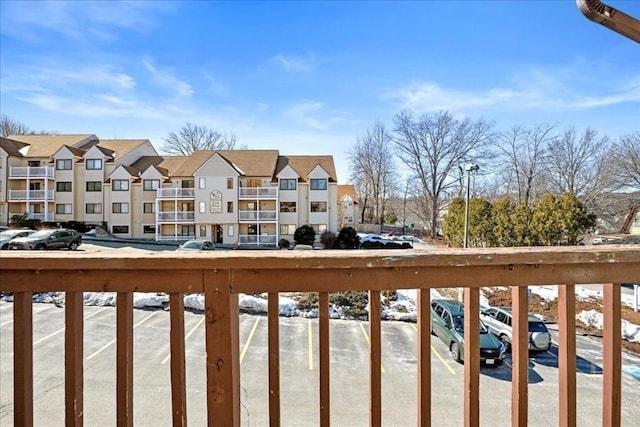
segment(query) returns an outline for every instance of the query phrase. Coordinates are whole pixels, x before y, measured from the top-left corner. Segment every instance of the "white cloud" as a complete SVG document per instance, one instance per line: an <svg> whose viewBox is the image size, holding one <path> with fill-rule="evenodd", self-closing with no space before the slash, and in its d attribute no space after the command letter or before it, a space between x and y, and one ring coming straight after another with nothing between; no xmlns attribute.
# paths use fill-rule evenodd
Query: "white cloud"
<svg viewBox="0 0 640 427"><path fill-rule="evenodd" d="M309 72L314 68L315 64L315 59L313 55L309 54L302 56L290 55L286 55L282 53L279 53L270 59L282 67L287 71L294 72Z"/></svg>
<svg viewBox="0 0 640 427"><path fill-rule="evenodd" d="M306 101L291 106L285 110L285 115L299 123L310 128L320 130L325 130L329 128L334 124L347 122L349 114L343 111L331 110L326 110L324 103L315 101Z"/></svg>
<svg viewBox="0 0 640 427"><path fill-rule="evenodd" d="M119 28L141 33L148 31L156 25L155 17L157 13L167 13L174 7L168 2L135 1L99 2L49 1L29 2L15 1L17 2L2 2L2 32L12 36L33 41L37 41L47 36L47 33L53 32L61 34L68 38L82 40L87 40L93 38L101 40L113 40L117 38L116 33L111 30Z"/></svg>
<svg viewBox="0 0 640 427"><path fill-rule="evenodd" d="M181 96L188 97L194 93L194 90L191 85L175 77L170 69L158 69L152 62L151 58L146 58L141 61L145 67L153 76L157 83L173 91Z"/></svg>
<svg viewBox="0 0 640 427"><path fill-rule="evenodd" d="M432 112L442 110L448 110L456 112L468 112L474 110L512 110L543 109L553 111L577 111L619 104L640 102L640 75L624 81L611 81L603 83L596 75L587 78L583 75L578 75L576 71L564 69L557 72L533 69L516 75L509 80L511 84L482 90L464 90L446 87L433 82L413 82L406 86L394 88L384 91L382 95L382 99L396 101L400 107L420 112Z"/></svg>

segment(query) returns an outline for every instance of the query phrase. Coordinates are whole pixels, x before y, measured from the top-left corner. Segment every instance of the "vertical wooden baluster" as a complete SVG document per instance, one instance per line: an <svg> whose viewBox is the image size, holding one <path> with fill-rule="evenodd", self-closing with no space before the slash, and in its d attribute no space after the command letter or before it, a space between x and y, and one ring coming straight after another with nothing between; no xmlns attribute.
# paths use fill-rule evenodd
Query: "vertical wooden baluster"
<svg viewBox="0 0 640 427"><path fill-rule="evenodd" d="M603 302L604 330L603 348L604 346L603 363L603 426L621 426L621 350L621 284L603 284L603 290L604 297Z"/></svg>
<svg viewBox="0 0 640 427"><path fill-rule="evenodd" d="M479 339L479 288L464 288L464 304L465 308L464 325L464 423L465 427L479 427L479 382L480 362Z"/></svg>
<svg viewBox="0 0 640 427"><path fill-rule="evenodd" d="M116 338L117 366L117 423L118 427L128 426L133 427L133 293L129 292L118 292L116 305L117 315L117 334Z"/></svg>
<svg viewBox="0 0 640 427"><path fill-rule="evenodd" d="M14 424L16 427L33 426L33 345L32 292L20 292L14 294L14 370Z"/></svg>
<svg viewBox="0 0 640 427"><path fill-rule="evenodd" d="M170 296L170 331L171 353L171 378L172 400L173 426L186 426L187 422L186 403L185 350L184 308L184 297L183 293L172 293Z"/></svg>
<svg viewBox="0 0 640 427"><path fill-rule="evenodd" d="M528 345L529 341L528 330L528 287L513 286L512 289L512 341L511 345L512 355L512 384L511 407L512 414L511 422L512 426L526 426L528 421Z"/></svg>
<svg viewBox="0 0 640 427"><path fill-rule="evenodd" d="M381 427L381 380L382 382L381 373L382 368L381 353L381 320L380 297L380 291L371 290L369 293L369 325L370 347L370 427Z"/></svg>
<svg viewBox="0 0 640 427"><path fill-rule="evenodd" d="M217 270L204 270L204 278L206 327L205 332L206 337L207 371L207 414L209 426L223 427L240 426L240 381L238 295L231 293L231 275L229 271Z"/></svg>
<svg viewBox="0 0 640 427"><path fill-rule="evenodd" d="M268 293L268 341L269 363L269 404L270 426L275 427L279 427L281 422L280 405L280 384L279 355L280 351L279 346L279 297L278 293Z"/></svg>
<svg viewBox="0 0 640 427"><path fill-rule="evenodd" d="M431 326L430 303L430 289L419 289L417 297L418 313L418 340L417 345L418 365L417 372L418 382L417 386L418 406L418 426L423 427L431 426Z"/></svg>
<svg viewBox="0 0 640 427"><path fill-rule="evenodd" d="M65 296L65 412L66 426L83 426L83 331L84 327L83 322L83 292L67 292Z"/></svg>
<svg viewBox="0 0 640 427"><path fill-rule="evenodd" d="M558 285L558 318L559 340L558 352L559 374L559 425L563 427L575 427L577 422L576 413L576 364L575 305L575 285Z"/></svg>
<svg viewBox="0 0 640 427"><path fill-rule="evenodd" d="M329 294L326 292L319 292L319 371L320 393L320 427L329 427L330 423L330 364L329 307Z"/></svg>

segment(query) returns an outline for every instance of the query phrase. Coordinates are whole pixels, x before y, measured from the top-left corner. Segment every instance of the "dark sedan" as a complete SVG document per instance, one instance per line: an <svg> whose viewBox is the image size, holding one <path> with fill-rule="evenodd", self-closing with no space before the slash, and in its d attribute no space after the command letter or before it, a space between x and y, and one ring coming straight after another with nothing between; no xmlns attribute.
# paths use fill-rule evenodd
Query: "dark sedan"
<svg viewBox="0 0 640 427"><path fill-rule="evenodd" d="M28 236L14 239L9 242L9 250L34 250L57 249L64 249L75 250L81 245L81 235L74 230L66 229L50 229L37 231Z"/></svg>

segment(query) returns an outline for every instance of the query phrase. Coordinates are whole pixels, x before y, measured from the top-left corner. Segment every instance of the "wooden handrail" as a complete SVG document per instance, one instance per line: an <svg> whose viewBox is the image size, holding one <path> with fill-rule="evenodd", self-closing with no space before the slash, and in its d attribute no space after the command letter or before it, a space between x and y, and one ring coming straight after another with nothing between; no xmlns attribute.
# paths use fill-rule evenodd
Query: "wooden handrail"
<svg viewBox="0 0 640 427"><path fill-rule="evenodd" d="M417 394L418 422L421 427L431 425L430 306L430 288L465 287L465 329L474 330L478 328L479 287L496 285L512 286L513 318L512 425L527 425L528 383L527 285L548 284L559 287L559 376L560 425L570 426L576 423L575 284L604 282L604 313L603 424L615 426L621 422L621 324L620 282L632 282L640 279L640 248L629 246L600 246L592 247L473 249L462 251L315 251L311 253L282 251L222 251L204 254L172 253L118 253L8 252L0 258L1 292L14 292L14 419L17 426L33 425L33 334L31 301L33 292L66 291L65 370L65 406L67 425L83 425L83 375L82 356L83 322L82 291L117 291L117 425L133 425L133 291L169 292L171 312L171 372L173 425L184 426L187 418L186 401L183 292L202 292L205 297L205 333L208 424L212 426L240 426L240 387L238 293L269 293L269 374L270 378L269 411L272 425L280 425L280 410L278 293L288 291L319 291L319 425L328 426L330 422L329 329L329 292L343 290L369 290L371 308L379 306L381 289L418 288L418 369ZM370 425L381 425L381 359L380 310L371 310L369 322L370 358ZM466 339L464 387L465 405L464 425L479 425L479 357L477 336L469 333Z"/></svg>

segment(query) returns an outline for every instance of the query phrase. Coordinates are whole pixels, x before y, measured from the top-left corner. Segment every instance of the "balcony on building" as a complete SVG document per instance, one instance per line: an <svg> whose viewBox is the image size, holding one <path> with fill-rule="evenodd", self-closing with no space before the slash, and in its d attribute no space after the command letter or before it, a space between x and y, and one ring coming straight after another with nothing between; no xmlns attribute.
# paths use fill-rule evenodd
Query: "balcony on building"
<svg viewBox="0 0 640 427"><path fill-rule="evenodd" d="M174 187L170 188L157 188L157 199L195 199L195 190L192 188L179 188Z"/></svg>
<svg viewBox="0 0 640 427"><path fill-rule="evenodd" d="M12 202L21 201L54 201L54 190L11 190L10 188L8 196L8 201Z"/></svg>
<svg viewBox="0 0 640 427"><path fill-rule="evenodd" d="M20 166L11 166L9 172L9 179L55 179L55 168L52 166L37 166L39 167L31 166L22 167Z"/></svg>
<svg viewBox="0 0 640 427"><path fill-rule="evenodd" d="M278 197L278 187L240 187L238 197L241 200L270 199L275 201Z"/></svg>
<svg viewBox="0 0 640 427"><path fill-rule="evenodd" d="M239 210L239 222L276 222L277 218L277 212L274 210Z"/></svg>
<svg viewBox="0 0 640 427"><path fill-rule="evenodd" d="M156 213L156 221L159 223L195 223L195 211L161 211Z"/></svg>

